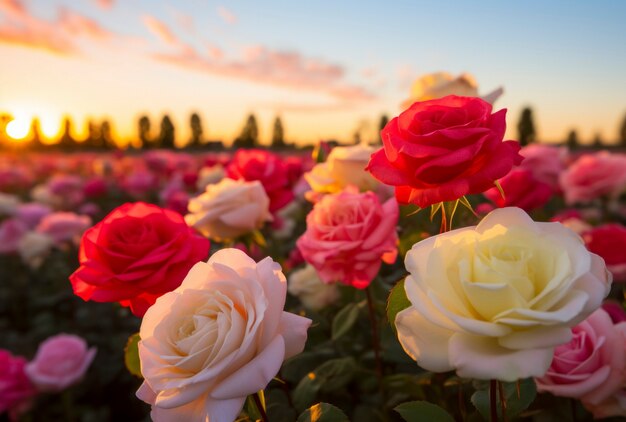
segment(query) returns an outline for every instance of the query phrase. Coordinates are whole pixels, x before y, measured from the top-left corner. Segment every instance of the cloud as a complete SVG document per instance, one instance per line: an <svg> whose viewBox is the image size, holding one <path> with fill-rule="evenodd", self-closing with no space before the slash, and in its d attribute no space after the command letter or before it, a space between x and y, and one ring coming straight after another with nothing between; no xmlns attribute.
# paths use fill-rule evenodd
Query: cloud
<svg viewBox="0 0 626 422"><path fill-rule="evenodd" d="M95 0L96 3L101 9L108 10L112 8L115 2L114 0Z"/></svg>
<svg viewBox="0 0 626 422"><path fill-rule="evenodd" d="M0 26L0 42L4 43L45 50L56 54L69 55L79 54L80 51L76 44L77 40L83 37L102 41L110 38L113 34L103 28L94 20L65 8L59 7L56 20L50 21L36 17L29 12L21 0L0 0L0 14L4 15L6 19Z"/></svg>
<svg viewBox="0 0 626 422"><path fill-rule="evenodd" d="M228 9L223 6L218 6L217 11L218 15L223 19L223 21L231 25L237 23L238 20L236 15Z"/></svg>
<svg viewBox="0 0 626 422"><path fill-rule="evenodd" d="M150 15L143 15L141 18L144 24L150 32L160 40L166 44L173 46L178 46L182 44L178 38L176 37L165 23Z"/></svg>

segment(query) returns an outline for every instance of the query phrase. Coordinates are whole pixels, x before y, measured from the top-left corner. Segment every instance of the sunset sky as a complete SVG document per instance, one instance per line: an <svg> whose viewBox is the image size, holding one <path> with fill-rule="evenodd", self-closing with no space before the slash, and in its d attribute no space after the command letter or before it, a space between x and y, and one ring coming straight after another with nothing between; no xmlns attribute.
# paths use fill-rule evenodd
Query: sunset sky
<svg viewBox="0 0 626 422"><path fill-rule="evenodd" d="M178 142L187 140L189 114L199 112L208 138L230 141L239 133L248 112L257 114L262 141L269 142L274 116L281 115L288 140L310 143L325 138L349 140L357 126L369 127L373 137L381 114L397 115L413 80L426 73L444 70L455 75L465 72L473 73L482 94L503 86L505 91L495 108L508 108L508 137L515 137L515 128L522 106L532 106L540 139L550 141L563 140L570 129L577 129L581 139L589 143L597 132L608 142L616 139L619 124L626 114L626 1L531 1L517 2L487 1L318 1L168 0L0 0L0 109L25 122L39 115L45 136L53 136L58 132L61 116L68 113L75 121L77 137L83 135L86 118L111 119L116 137L124 142L135 137L138 116L148 114L156 131L163 113L169 113L176 125Z"/></svg>

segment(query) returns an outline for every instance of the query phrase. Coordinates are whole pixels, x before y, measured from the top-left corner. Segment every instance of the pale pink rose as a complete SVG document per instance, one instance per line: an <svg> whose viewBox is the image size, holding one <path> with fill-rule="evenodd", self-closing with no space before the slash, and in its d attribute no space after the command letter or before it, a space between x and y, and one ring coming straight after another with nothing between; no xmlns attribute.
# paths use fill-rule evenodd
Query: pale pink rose
<svg viewBox="0 0 626 422"><path fill-rule="evenodd" d="M362 289L367 287L377 274L382 262L392 263L396 260L398 239L396 229L399 213L397 201L393 198L382 204L373 192L360 193L350 190L339 193L325 195L314 207L307 217L307 231L297 240L297 246L306 261L316 268L322 280L327 283L338 282Z"/></svg>
<svg viewBox="0 0 626 422"><path fill-rule="evenodd" d="M153 173L147 170L137 169L123 179L121 186L128 194L135 198L143 198L152 190L156 189L158 185L158 179Z"/></svg>
<svg viewBox="0 0 626 422"><path fill-rule="evenodd" d="M14 214L16 209L20 204L20 200L18 196L4 193L0 191L0 216L10 215Z"/></svg>
<svg viewBox="0 0 626 422"><path fill-rule="evenodd" d="M248 182L241 180L235 180L226 178L215 184L208 185L204 193L190 200L188 206L189 213L185 217L185 221L205 236L218 241L226 239L232 239L250 232L256 229L260 229L266 221L271 221L272 217L269 211L269 198L260 182L256 181Z"/></svg>
<svg viewBox="0 0 626 422"><path fill-rule="evenodd" d="M84 231L92 225L92 221L90 217L83 215L79 215L72 212L58 212L45 216L40 222L36 228L37 233L45 234L51 237L57 245L66 242L71 241L75 242L79 240Z"/></svg>
<svg viewBox="0 0 626 422"><path fill-rule="evenodd" d="M545 375L535 379L538 391L549 392L557 396L579 399L584 403L596 405L604 401L617 392L626 381L626 323L613 324L609 315L602 309L598 309L585 320L576 326L572 328L573 337L568 343L555 347L552 363Z"/></svg>
<svg viewBox="0 0 626 422"><path fill-rule="evenodd" d="M0 415L8 411L11 421L17 421L21 413L28 410L31 400L36 394L36 390L24 372L24 368L26 364L26 358L14 356L6 350L0 349Z"/></svg>
<svg viewBox="0 0 626 422"><path fill-rule="evenodd" d="M31 229L35 228L38 225L42 218L52 213L54 211L47 205L36 202L30 202L18 206L15 211L15 217L19 220L25 223L28 228Z"/></svg>
<svg viewBox="0 0 626 422"><path fill-rule="evenodd" d="M601 419L611 417L621 416L626 417L626 390L622 389L604 401L596 405L593 405L589 403L583 403L586 409L593 414L594 419Z"/></svg>
<svg viewBox="0 0 626 422"><path fill-rule="evenodd" d="M80 204L84 200L83 183L82 179L79 176L62 174L54 176L47 182L47 186L51 194L61 200L61 208L69 209Z"/></svg>
<svg viewBox="0 0 626 422"><path fill-rule="evenodd" d="M67 334L60 334L49 338L40 344L35 357L25 368L25 372L34 385L41 391L50 392L59 392L79 382L83 377L95 357L96 349L87 347L87 343L80 337Z"/></svg>
<svg viewBox="0 0 626 422"><path fill-rule="evenodd" d="M25 224L15 218L11 218L0 222L0 253L9 253L16 252L18 247L19 241L28 230Z"/></svg>
<svg viewBox="0 0 626 422"><path fill-rule="evenodd" d="M501 208L491 212L476 226L453 230L418 242L406 253L405 264L410 275L405 278L404 288L411 306L397 314L395 321L399 340L404 349L422 368L437 372L455 370L463 378L494 379L510 382L523 378L543 376L551 364L555 348L570 341L572 337L571 329L600 307L604 298L610 292L611 276L601 258L587 250L579 236L559 223L535 222L519 208Z"/></svg>
<svg viewBox="0 0 626 422"><path fill-rule="evenodd" d="M559 183L559 179L560 173L564 170L567 157L567 149L563 147L559 147L539 144L531 144L521 149L520 153L524 158L520 165L520 167L531 171L536 179L551 186L555 190L560 190Z"/></svg>
<svg viewBox="0 0 626 422"><path fill-rule="evenodd" d="M568 204L589 202L601 197L618 197L626 188L626 154L612 154L606 151L602 151L594 154L586 154L580 157L561 174L559 182Z"/></svg>
<svg viewBox="0 0 626 422"><path fill-rule="evenodd" d="M212 255L208 262L197 263L190 271L180 287L160 297L144 316L140 331L139 354L144 382L137 393L138 397L152 405L151 416L154 422L173 421L202 422L231 422L235 420L248 396L265 388L279 370L284 360L299 353L303 350L311 320L283 311L286 297L287 283L279 265L268 257L257 263L238 249L223 249Z"/></svg>

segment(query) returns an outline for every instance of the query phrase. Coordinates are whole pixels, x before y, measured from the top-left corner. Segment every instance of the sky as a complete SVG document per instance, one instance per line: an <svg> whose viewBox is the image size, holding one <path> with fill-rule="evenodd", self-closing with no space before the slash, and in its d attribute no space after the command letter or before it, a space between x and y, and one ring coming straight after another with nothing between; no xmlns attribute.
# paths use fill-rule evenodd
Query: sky
<svg viewBox="0 0 626 422"><path fill-rule="evenodd" d="M590 142L598 134L608 142L616 140L619 126L626 113L626 2L569 0L481 1L311 1L268 0L261 2L235 0L0 0L0 111L15 116L14 128L36 116L40 118L44 135L52 137L59 131L61 117L67 114L74 120L76 137L84 136L87 119L112 121L114 136L124 143L137 137L137 120L142 114L150 117L155 134L162 116L169 113L175 125L177 141L183 144L189 137L189 114L200 114L207 138L230 141L238 135L249 112L257 116L262 142L269 143L274 117L281 116L288 140L311 144L321 139L351 140L355 130L362 130L366 139L375 137L380 116L384 113L392 117L398 114L414 80L422 75L443 70L455 76L467 72L475 76L481 95L503 86L505 93L495 104L495 109L507 108L507 138L514 139L522 107L531 106L540 141L560 141L574 128L583 142Z"/></svg>

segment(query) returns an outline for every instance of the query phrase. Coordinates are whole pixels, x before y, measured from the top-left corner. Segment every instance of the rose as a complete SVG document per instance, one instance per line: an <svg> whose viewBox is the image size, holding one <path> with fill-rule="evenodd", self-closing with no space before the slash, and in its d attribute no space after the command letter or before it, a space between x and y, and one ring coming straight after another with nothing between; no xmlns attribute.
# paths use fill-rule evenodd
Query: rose
<svg viewBox="0 0 626 422"><path fill-rule="evenodd" d="M602 151L594 154L585 154L579 158L562 173L559 178L560 185L565 195L565 199L568 204L589 202L603 196L616 197L626 188L626 155L620 154L612 154L606 151Z"/></svg>
<svg viewBox="0 0 626 422"><path fill-rule="evenodd" d="M246 182L242 180L222 179L219 183L208 185L205 192L197 197L190 199L188 206L189 213L185 217L186 222L207 237L217 240L231 239L261 228L266 221L273 220L269 210L269 199L260 182L256 181Z"/></svg>
<svg viewBox="0 0 626 422"><path fill-rule="evenodd" d="M267 151L254 149L252 150L238 150L231 161L226 168L226 176L232 179L242 179L246 181L259 181L263 186L270 200L270 211L275 212L283 207L293 200L294 196L289 186L288 171L287 164L276 155Z"/></svg>
<svg viewBox="0 0 626 422"><path fill-rule="evenodd" d="M57 245L70 241L78 241L85 230L91 226L92 222L90 217L83 215L79 215L72 212L57 212L44 216L35 229L38 233L50 236Z"/></svg>
<svg viewBox="0 0 626 422"><path fill-rule="evenodd" d="M39 223L43 217L52 213L53 211L49 206L35 202L25 203L18 206L15 211L15 217L19 220L25 223L28 228L31 229L35 228Z"/></svg>
<svg viewBox="0 0 626 422"><path fill-rule="evenodd" d="M560 190L559 185L559 178L560 174L564 169L564 164L567 158L567 149L563 147L559 147L537 144L532 144L522 148L519 153L525 158L520 165L522 168L530 170L536 179L549 185L555 190Z"/></svg>
<svg viewBox="0 0 626 422"><path fill-rule="evenodd" d="M207 257L209 249L209 241L195 234L188 226L180 214L145 203L140 202L125 204L115 209L100 222L85 232L81 240L79 256L80 266L70 277L75 294L85 300L92 300L98 302L118 302L124 306L129 306L135 315L142 316L148 307L153 304L157 297L179 286L185 275L195 263Z"/></svg>
<svg viewBox="0 0 626 422"><path fill-rule="evenodd" d="M220 164L216 164L210 167L205 167L201 168L197 179L196 186L199 191L204 191L208 185L217 183L222 180L225 176L225 172L223 166Z"/></svg>
<svg viewBox="0 0 626 422"><path fill-rule="evenodd" d="M25 235L28 229L24 223L14 218L10 218L0 222L0 254L5 253L12 253L17 251L20 239Z"/></svg>
<svg viewBox="0 0 626 422"><path fill-rule="evenodd" d="M370 173L365 170L371 155L376 149L368 145L361 144L357 145L344 147L335 147L328 156L326 161L322 163L318 163L310 172L305 173L304 177L309 184L312 190L317 193L336 193L351 185L357 187L360 191L375 190L380 184Z"/></svg>
<svg viewBox="0 0 626 422"><path fill-rule="evenodd" d="M602 303L602 308L609 316L613 322L615 324L626 321L626 312L623 307L619 302L612 300L607 300Z"/></svg>
<svg viewBox="0 0 626 422"><path fill-rule="evenodd" d="M626 417L626 390L621 390L598 405L592 405L588 403L585 403L585 408L593 414L594 419L599 419L617 416L621 416Z"/></svg>
<svg viewBox="0 0 626 422"><path fill-rule="evenodd" d="M60 174L52 177L46 184L54 202L60 207L66 209L70 209L80 204L84 200L83 185L83 181L79 176L66 174Z"/></svg>
<svg viewBox="0 0 626 422"><path fill-rule="evenodd" d="M158 180L155 174L145 169L136 169L121 181L120 186L131 196L135 198L142 198L146 196L148 192L157 188L158 184Z"/></svg>
<svg viewBox="0 0 626 422"><path fill-rule="evenodd" d="M626 256L624 252L626 249L626 227L616 223L612 223L593 228L583 233L582 236L588 249L603 258L609 270L613 275L615 281L620 282L626 282Z"/></svg>
<svg viewBox="0 0 626 422"><path fill-rule="evenodd" d="M367 169L381 182L394 186L397 199L401 203L413 203L423 208L436 203L455 200L467 194L483 192L493 186L494 181L506 175L514 164L519 164L522 158L518 153L519 145L516 141L502 142L505 131L505 109L492 114L492 105L478 98L449 96L440 99L414 103L410 108L391 120L381 132L384 147L372 155Z"/></svg>
<svg viewBox="0 0 626 422"><path fill-rule="evenodd" d="M49 338L40 344L34 360L26 365L25 371L30 380L40 391L51 392L59 392L75 384L81 380L94 359L96 352L95 348L88 349L85 341L76 335L60 334Z"/></svg>
<svg viewBox="0 0 626 422"><path fill-rule="evenodd" d="M13 215L21 202L18 196L4 193L0 192L0 216L7 215Z"/></svg>
<svg viewBox="0 0 626 422"><path fill-rule="evenodd" d="M621 323L614 325L609 315L602 309L598 309L585 320L576 326L572 328L573 336L569 343L563 344L555 348L553 361L545 375L535 379L538 391L551 393L557 396L575 398L591 405L597 405L606 400L618 391L626 380L626 323Z"/></svg>
<svg viewBox="0 0 626 422"><path fill-rule="evenodd" d="M298 297L304 306L309 309L316 311L320 310L336 302L340 296L339 290L335 284L325 284L318 275L314 267L308 265L303 268L292 272L289 278L288 292L292 295Z"/></svg>
<svg viewBox="0 0 626 422"><path fill-rule="evenodd" d="M19 414L27 410L30 405L30 401L36 394L36 390L24 372L24 368L26 364L26 358L14 356L6 350L0 349L0 415L8 411L12 421L18 420Z"/></svg>
<svg viewBox="0 0 626 422"><path fill-rule="evenodd" d="M42 263L54 244L54 240L48 235L33 231L29 231L22 236L18 243L17 250L23 262L34 269L38 268Z"/></svg>
<svg viewBox="0 0 626 422"><path fill-rule="evenodd" d="M306 261L316 268L322 280L327 283L339 282L359 288L366 288L378 272L382 260L387 263L392 263L396 260L398 239L396 229L399 212L397 203L393 198L381 205L378 198L371 192L359 193L348 190L337 194L331 194L324 196L307 216L307 230L297 241L297 246Z"/></svg>
<svg viewBox="0 0 626 422"><path fill-rule="evenodd" d="M302 351L306 340L306 332L311 320L283 311L286 295L286 280L278 264L268 257L257 263L237 249L224 249L215 253L207 263L198 263L191 270L180 287L158 299L145 315L140 330L139 354L144 382L137 393L138 397L152 405L152 417L155 422L176 420L193 421L232 422L240 411L247 396L265 388L279 370L283 360Z"/></svg>
<svg viewBox="0 0 626 422"><path fill-rule="evenodd" d="M558 223L535 223L519 208L495 209L475 227L466 227L428 238L414 245L406 255L405 264L410 275L405 280L405 290L411 306L397 314L395 322L399 339L405 351L423 368L437 372L455 370L460 377L509 381L534 376L543 376L551 364L554 348L571 340L571 328L598 308L609 291L611 276L600 257L587 251L578 235Z"/></svg>
<svg viewBox="0 0 626 422"><path fill-rule="evenodd" d="M536 179L530 171L525 169L520 168L513 170L499 181L504 195L495 187L484 192L484 196L499 207L515 206L527 211L541 207L547 203L552 196L553 192L552 188L547 184Z"/></svg>

